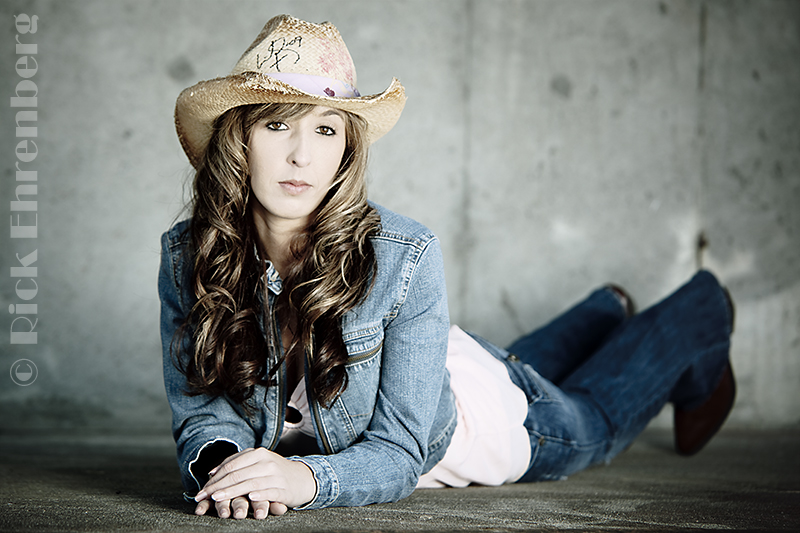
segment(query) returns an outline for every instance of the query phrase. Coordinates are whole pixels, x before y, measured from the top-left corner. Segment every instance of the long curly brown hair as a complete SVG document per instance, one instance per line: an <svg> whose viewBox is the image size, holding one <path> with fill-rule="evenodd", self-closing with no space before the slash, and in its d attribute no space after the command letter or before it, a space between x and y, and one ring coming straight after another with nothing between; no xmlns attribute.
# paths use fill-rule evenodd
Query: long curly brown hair
<svg viewBox="0 0 800 533"><path fill-rule="evenodd" d="M380 216L367 202L365 178L368 148L365 121L356 115L345 113L346 146L336 179L305 231L293 239L290 248L290 264L283 276L283 290L270 310L264 284L264 267L256 255L257 236L250 205L257 200L251 190L246 148L253 125L263 120L280 122L308 114L314 107L306 104L266 104L235 107L216 119L211 140L194 180L190 250L194 257L193 288L197 301L180 331L191 330L194 351L178 359L192 394L224 395L244 408L256 385L268 386L285 359L309 356L309 377L311 390L319 402L328 408L347 385L345 366L348 357L341 330L341 318L368 294L378 266L370 238L380 230ZM270 346L281 347L281 333L272 329L272 313L283 327L289 327L292 340L283 357L270 357ZM259 313L263 318L266 337L259 326Z"/></svg>

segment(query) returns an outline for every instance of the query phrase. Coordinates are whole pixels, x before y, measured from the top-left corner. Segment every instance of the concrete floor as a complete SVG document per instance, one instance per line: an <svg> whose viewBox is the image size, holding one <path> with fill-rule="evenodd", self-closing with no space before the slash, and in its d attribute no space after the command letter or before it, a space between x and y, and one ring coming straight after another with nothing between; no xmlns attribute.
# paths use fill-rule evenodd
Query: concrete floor
<svg viewBox="0 0 800 533"><path fill-rule="evenodd" d="M237 521L191 515L192 507L181 499L179 479L169 438L138 436L28 437L0 434L0 531L79 532L146 531L434 531L464 530L505 531L565 529L595 531L638 529L656 531L727 529L800 531L800 430L762 431L724 430L704 451L692 458L682 458L672 453L671 434L663 430L648 430L631 448L607 466L592 468L565 481L486 488L423 490L398 503L346 509L295 512L261 521Z"/></svg>

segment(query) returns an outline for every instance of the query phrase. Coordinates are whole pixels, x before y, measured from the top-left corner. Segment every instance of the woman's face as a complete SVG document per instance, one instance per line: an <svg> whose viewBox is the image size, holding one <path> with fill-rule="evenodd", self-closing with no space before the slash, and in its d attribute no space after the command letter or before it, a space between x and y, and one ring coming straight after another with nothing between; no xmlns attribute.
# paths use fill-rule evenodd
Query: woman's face
<svg viewBox="0 0 800 533"><path fill-rule="evenodd" d="M271 121L267 119L257 122L252 129L248 145L248 161L251 177L251 187L258 201L254 206L254 215L272 229L297 227L298 231L307 225L309 217L321 203L334 181L344 153L346 137L344 116L342 112L328 107L316 106L311 112L299 118L292 118L282 122Z"/></svg>

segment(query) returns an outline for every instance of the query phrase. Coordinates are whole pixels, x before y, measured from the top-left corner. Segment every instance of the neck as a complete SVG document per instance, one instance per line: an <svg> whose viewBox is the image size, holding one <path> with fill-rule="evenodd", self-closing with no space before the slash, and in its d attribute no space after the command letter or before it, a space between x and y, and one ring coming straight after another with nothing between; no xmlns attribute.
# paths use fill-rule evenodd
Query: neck
<svg viewBox="0 0 800 533"><path fill-rule="evenodd" d="M264 251L282 278L287 270L290 263L290 246L293 239L305 229L307 223L299 223L294 220L279 219L269 220L254 213L254 221L261 249Z"/></svg>

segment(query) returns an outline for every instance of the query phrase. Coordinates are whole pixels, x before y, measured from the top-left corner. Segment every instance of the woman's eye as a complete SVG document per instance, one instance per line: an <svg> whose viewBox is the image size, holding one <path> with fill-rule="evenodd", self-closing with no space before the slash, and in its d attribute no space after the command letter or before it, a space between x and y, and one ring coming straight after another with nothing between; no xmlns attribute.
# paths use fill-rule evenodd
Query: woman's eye
<svg viewBox="0 0 800 533"><path fill-rule="evenodd" d="M321 126L317 128L317 132L323 135L330 136L335 135L336 133L334 129L330 127L326 126Z"/></svg>
<svg viewBox="0 0 800 533"><path fill-rule="evenodd" d="M281 131L287 129L287 128L286 124L279 122L269 122L271 123L267 123L266 127L271 130L276 131Z"/></svg>

